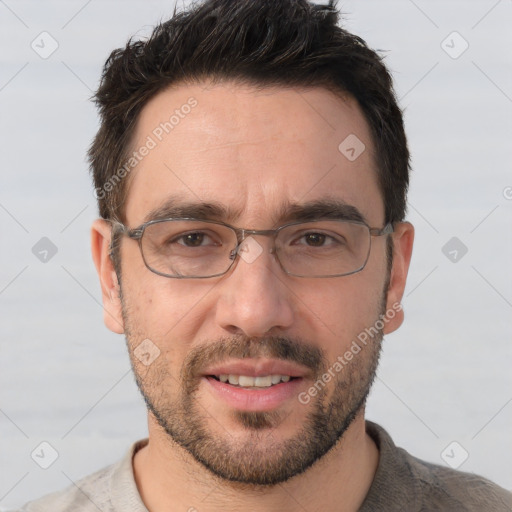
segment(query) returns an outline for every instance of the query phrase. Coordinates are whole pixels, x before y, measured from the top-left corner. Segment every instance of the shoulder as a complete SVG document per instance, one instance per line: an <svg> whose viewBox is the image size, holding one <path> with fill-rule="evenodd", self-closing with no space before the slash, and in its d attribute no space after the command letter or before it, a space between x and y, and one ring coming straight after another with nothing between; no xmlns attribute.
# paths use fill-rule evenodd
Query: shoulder
<svg viewBox="0 0 512 512"><path fill-rule="evenodd" d="M444 510L449 506L450 510L479 511L483 510L508 512L512 511L512 493L490 481L476 474L459 471L424 461L410 455L405 450L399 449L410 466L413 473L416 477L422 500L429 507L424 510Z"/></svg>
<svg viewBox="0 0 512 512"><path fill-rule="evenodd" d="M367 421L367 432L379 448L380 458L375 477L362 510L405 510L418 512L442 510L459 511L480 511L508 512L512 511L512 493L502 488L481 476L456 470L421 460L409 454L406 450L396 447L388 433L379 425Z"/></svg>
<svg viewBox="0 0 512 512"><path fill-rule="evenodd" d="M96 472L72 484L65 489L61 491L50 494L34 501L29 502L20 509L19 512L46 512L50 510L53 512L63 512L71 510L78 512L97 512L99 508L103 512L109 512L113 509L110 505L109 490L111 476L117 465L111 465Z"/></svg>
<svg viewBox="0 0 512 512"><path fill-rule="evenodd" d="M147 443L147 439L136 442L132 445L122 460L73 483L64 490L50 494L24 505L18 512L67 512L71 511L76 512L114 512L128 510L136 512L148 512L141 499L136 486L132 462L134 454Z"/></svg>

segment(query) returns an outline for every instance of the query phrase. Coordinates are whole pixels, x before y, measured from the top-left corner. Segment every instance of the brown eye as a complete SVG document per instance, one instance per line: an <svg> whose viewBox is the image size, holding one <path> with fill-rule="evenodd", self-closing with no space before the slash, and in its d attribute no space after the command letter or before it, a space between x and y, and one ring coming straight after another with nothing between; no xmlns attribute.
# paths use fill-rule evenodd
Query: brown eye
<svg viewBox="0 0 512 512"><path fill-rule="evenodd" d="M318 233L310 233L304 236L306 242L309 246L313 246L316 247L324 245L324 244L326 240L326 235Z"/></svg>
<svg viewBox="0 0 512 512"><path fill-rule="evenodd" d="M200 232L195 232L197 233L189 233L185 235L184 234L181 238L183 245L185 245L189 247L197 247L202 245L205 238L205 234Z"/></svg>

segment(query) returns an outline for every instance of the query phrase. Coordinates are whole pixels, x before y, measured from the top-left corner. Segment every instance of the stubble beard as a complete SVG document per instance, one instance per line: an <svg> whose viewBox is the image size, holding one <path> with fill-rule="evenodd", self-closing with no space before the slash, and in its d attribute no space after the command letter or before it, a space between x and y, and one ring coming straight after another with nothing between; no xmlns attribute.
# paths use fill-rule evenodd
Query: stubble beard
<svg viewBox="0 0 512 512"><path fill-rule="evenodd" d="M328 386L321 388L308 405L310 410L298 432L287 440L278 439L278 427L286 418L281 411L259 412L233 411L232 417L244 430L244 435L236 439L220 426L221 420L216 420L197 402L197 392L200 382L198 372L206 363L231 357L273 357L295 361L314 370L315 382L320 382L330 365L321 351L312 344L285 337L270 337L253 340L241 336L218 340L191 350L184 362L179 376L171 375L168 362L162 355L148 367L141 366L134 358L133 350L144 337L132 331L127 307L122 304L126 338L136 382L148 408L175 448L179 445L214 475L222 480L252 486L274 486L304 472L336 446L357 415L363 408L376 375L383 336L381 330L334 378L334 389L328 398ZM179 388L178 398L172 398L168 390ZM382 300L380 315L384 314L385 304ZM297 407L305 407L297 399ZM212 429L209 422L217 428L217 433Z"/></svg>

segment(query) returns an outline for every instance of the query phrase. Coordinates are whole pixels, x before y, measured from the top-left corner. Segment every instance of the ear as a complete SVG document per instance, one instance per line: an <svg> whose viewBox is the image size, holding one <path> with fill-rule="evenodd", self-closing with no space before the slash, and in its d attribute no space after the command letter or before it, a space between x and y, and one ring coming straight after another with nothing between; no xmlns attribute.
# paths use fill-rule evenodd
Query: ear
<svg viewBox="0 0 512 512"><path fill-rule="evenodd" d="M99 277L101 286L104 315L104 322L108 329L115 333L124 334L124 326L120 296L120 288L117 276L110 256L111 226L108 222L102 219L98 219L93 224L91 230L91 247L93 260Z"/></svg>
<svg viewBox="0 0 512 512"><path fill-rule="evenodd" d="M411 258L414 238L414 228L412 224L408 222L401 222L396 225L394 233L392 234L394 246L393 247L393 259L387 296L386 311L394 311L395 313L392 319L389 315L388 320L385 324L384 333L388 334L396 330L402 323L404 318L404 314L401 303L406 283L407 276Z"/></svg>

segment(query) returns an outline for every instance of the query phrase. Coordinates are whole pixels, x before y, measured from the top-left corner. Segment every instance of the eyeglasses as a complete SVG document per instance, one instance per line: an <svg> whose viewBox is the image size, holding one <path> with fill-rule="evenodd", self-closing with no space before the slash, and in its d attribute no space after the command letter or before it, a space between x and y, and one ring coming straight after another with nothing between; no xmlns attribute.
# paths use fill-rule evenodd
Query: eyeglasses
<svg viewBox="0 0 512 512"><path fill-rule="evenodd" d="M305 222L293 222L272 230L250 230L239 228L220 222L190 218L171 218L146 222L133 230L118 222L113 222L113 234L123 234L137 241L146 267L156 274L171 278L209 278L225 275L234 264L239 253L246 262L253 262L264 250L252 236L268 236L273 238L273 245L270 252L274 254L284 272L292 276L317 278L346 276L361 271L368 261L371 245L371 237L391 234L394 229L390 222L383 228L372 228L363 222L339 220L316 220Z"/></svg>

